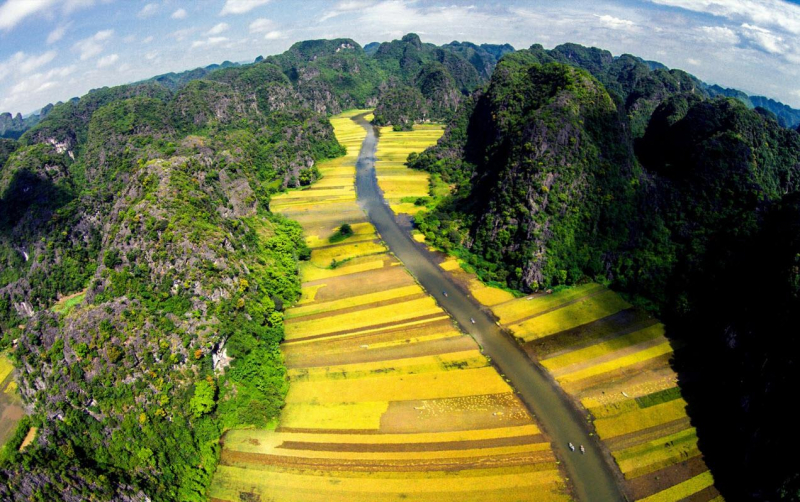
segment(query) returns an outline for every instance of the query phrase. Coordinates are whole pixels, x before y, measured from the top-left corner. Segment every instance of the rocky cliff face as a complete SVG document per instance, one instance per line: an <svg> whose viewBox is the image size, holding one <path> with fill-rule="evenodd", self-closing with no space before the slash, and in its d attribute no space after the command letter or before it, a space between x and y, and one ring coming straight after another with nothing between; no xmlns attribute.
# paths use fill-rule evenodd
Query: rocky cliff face
<svg viewBox="0 0 800 502"><path fill-rule="evenodd" d="M3 347L15 341L20 391L40 433L21 459L0 465L0 499L24 500L34 492L54 499L89 490L101 500L201 500L216 460L216 445L222 424L266 423L277 415L286 391L285 372L276 347L282 336L282 304L298 296L297 259L308 254L298 227L268 212L270 193L298 180L316 161L342 153L329 123L282 73L266 63L251 68L220 70L213 79L193 81L175 93L157 84L140 84L96 91L76 102L56 105L43 121L15 142L3 142L0 176L0 325ZM211 366L223 346L229 366L224 376ZM83 291L67 308L50 310L56 300L64 295ZM211 389L213 407L193 396L197 386Z"/></svg>
<svg viewBox="0 0 800 502"><path fill-rule="evenodd" d="M539 49L510 54L499 64L486 91L452 121L438 145L409 160L410 165L433 172L456 184L455 193L417 223L430 241L459 253L483 278L526 291L591 279L605 281L630 295L631 299L669 319L670 335L688 343L689 348L678 352L675 362L685 386L700 438L709 442L708 462L724 490L750 499L773 500L796 493L798 464L781 458L781 437L791 434L793 426L777 411L790 387L799 383L794 338L777 335L798 321L796 205L800 186L800 133L782 127L774 115L730 99L710 99L689 75L650 66L634 57L611 58L606 52L570 46L547 51ZM758 277L758 300L744 285L749 277ZM551 59L560 59L590 70L596 78Z"/></svg>
<svg viewBox="0 0 800 502"><path fill-rule="evenodd" d="M627 184L634 174L629 150L612 147L626 142L626 132L613 101L601 84L585 72L560 64L528 65L510 60L499 64L485 94L478 98L468 122L456 126L466 129L465 142L459 149L472 172L458 194L462 227L441 234L455 237L482 260L500 264L486 279L504 281L519 287L537 288L577 280L584 266L601 267L600 261L571 245L580 241L584 247L608 236L596 234L597 223L608 210L610 198L630 197ZM434 159L424 155L416 161L419 167L430 168L440 161L451 162L453 152L445 150L445 145L453 146L452 136L464 134L451 126ZM429 233L437 233L435 216L420 226Z"/></svg>

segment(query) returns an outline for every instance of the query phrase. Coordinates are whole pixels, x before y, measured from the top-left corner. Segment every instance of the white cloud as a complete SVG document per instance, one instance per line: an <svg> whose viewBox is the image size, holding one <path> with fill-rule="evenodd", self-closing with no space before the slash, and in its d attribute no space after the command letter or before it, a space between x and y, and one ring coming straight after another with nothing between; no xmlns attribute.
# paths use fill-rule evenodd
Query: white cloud
<svg viewBox="0 0 800 502"><path fill-rule="evenodd" d="M57 53L51 50L42 54L39 56L31 57L21 62L19 66L19 70L23 73L28 73L48 63L54 59Z"/></svg>
<svg viewBox="0 0 800 502"><path fill-rule="evenodd" d="M236 14L242 14L250 11L257 7L267 4L271 0L227 0L219 15Z"/></svg>
<svg viewBox="0 0 800 502"><path fill-rule="evenodd" d="M6 0L0 7L0 30L8 30L12 29L28 17L38 14L52 17L53 11L60 6L60 11L64 14L69 14L79 9L93 6L97 0Z"/></svg>
<svg viewBox="0 0 800 502"><path fill-rule="evenodd" d="M142 43L146 44L151 43L154 39L154 37L152 36L148 36L142 40Z"/></svg>
<svg viewBox="0 0 800 502"><path fill-rule="evenodd" d="M227 37L210 37L205 40L198 40L193 42L191 47L194 48L206 46L211 46L218 45L229 40Z"/></svg>
<svg viewBox="0 0 800 502"><path fill-rule="evenodd" d="M227 23L221 22L223 23L219 23L211 28L207 33L209 35L216 35L220 34L229 29L229 25Z"/></svg>
<svg viewBox="0 0 800 502"><path fill-rule="evenodd" d="M737 44L740 40L735 31L728 27L720 26L703 26L700 28L705 35L705 39L711 42L720 44L733 45Z"/></svg>
<svg viewBox="0 0 800 502"><path fill-rule="evenodd" d="M698 60L693 58L687 58L686 60L688 64L695 66L698 66L702 63Z"/></svg>
<svg viewBox="0 0 800 502"><path fill-rule="evenodd" d="M338 3L334 9L325 14L320 19L320 23L348 12L353 12L368 7L374 3L374 2L362 0L351 0L347 1L342 1Z"/></svg>
<svg viewBox="0 0 800 502"><path fill-rule="evenodd" d="M49 8L55 3L55 0L7 0L0 8L0 30L7 30L12 28L27 17Z"/></svg>
<svg viewBox="0 0 800 502"><path fill-rule="evenodd" d="M78 9L91 7L96 4L96 0L67 0L63 2L63 11L68 14ZM101 0L105 3L108 3L112 0Z"/></svg>
<svg viewBox="0 0 800 502"><path fill-rule="evenodd" d="M267 32L264 36L264 40L275 40L283 38L285 38L285 36L283 32L276 30L275 30Z"/></svg>
<svg viewBox="0 0 800 502"><path fill-rule="evenodd" d="M73 49L80 52L80 60L85 60L95 56L103 52L104 48L100 42L106 41L112 37L114 32L112 29L99 31L91 37L81 40L73 45Z"/></svg>
<svg viewBox="0 0 800 502"><path fill-rule="evenodd" d="M742 33L751 43L754 47L773 54L784 54L790 49L784 42L782 37L766 29L745 23L742 26Z"/></svg>
<svg viewBox="0 0 800 502"><path fill-rule="evenodd" d="M184 8L180 8L178 9L172 13L171 18L174 19L180 20L181 19L185 19L187 16L187 12Z"/></svg>
<svg viewBox="0 0 800 502"><path fill-rule="evenodd" d="M609 15L604 15L600 16L597 16L602 24L607 27L614 29L626 29L633 28L636 24L632 21L628 20L619 18Z"/></svg>
<svg viewBox="0 0 800 502"><path fill-rule="evenodd" d="M196 26L191 28L187 28L174 31L171 35L173 37L177 40L180 41L186 40L188 37L197 31Z"/></svg>
<svg viewBox="0 0 800 502"><path fill-rule="evenodd" d="M781 0L649 0L654 3L676 7L696 12L706 13L740 22L748 22L766 26L777 27L795 34L800 35L800 6Z"/></svg>
<svg viewBox="0 0 800 502"><path fill-rule="evenodd" d="M56 82L50 81L41 84L34 92L38 93L56 86Z"/></svg>
<svg viewBox="0 0 800 502"><path fill-rule="evenodd" d="M3 106L26 99L31 99L44 100L45 98L38 96L38 93L51 89L68 76L76 71L77 67L74 65L70 66L55 68L43 73L37 73L29 75L19 80L4 93L4 99L0 102ZM4 63L0 63L0 73L2 69Z"/></svg>
<svg viewBox="0 0 800 502"><path fill-rule="evenodd" d="M46 40L47 44L52 44L62 39L66 32L68 25L62 25L57 27L50 32Z"/></svg>
<svg viewBox="0 0 800 502"><path fill-rule="evenodd" d="M159 5L155 3L148 3L141 9L137 15L140 19L148 18L153 16L157 13L159 9Z"/></svg>
<svg viewBox="0 0 800 502"><path fill-rule="evenodd" d="M274 27L274 23L270 20L265 18L259 18L250 23L249 27L250 33L264 33L270 31Z"/></svg>
<svg viewBox="0 0 800 502"><path fill-rule="evenodd" d="M109 66L113 64L120 59L118 54L110 54L99 59L97 63L97 68L103 68Z"/></svg>
<svg viewBox="0 0 800 502"><path fill-rule="evenodd" d="M40 55L29 55L21 51L19 51L6 60L0 63L0 81L13 74L24 75L29 73L52 61L57 55L57 51L48 51Z"/></svg>

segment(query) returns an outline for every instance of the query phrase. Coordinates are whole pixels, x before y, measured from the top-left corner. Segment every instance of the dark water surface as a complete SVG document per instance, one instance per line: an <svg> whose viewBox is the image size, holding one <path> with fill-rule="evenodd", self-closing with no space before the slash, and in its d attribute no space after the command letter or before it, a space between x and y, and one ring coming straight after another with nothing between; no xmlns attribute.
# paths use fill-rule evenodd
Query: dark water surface
<svg viewBox="0 0 800 502"><path fill-rule="evenodd" d="M565 394L551 381L542 368L531 362L514 340L500 330L491 316L444 271L437 265L433 254L411 238L410 234L399 226L390 208L384 201L375 176L375 158L378 138L374 129L361 115L355 119L367 132L357 163L356 185L358 201L388 247L404 264L417 280L460 325L464 331L471 334L482 347L484 352L506 377L553 442L553 448L565 467L578 499L582 501L619 501L625 499L609 454L601 448L595 436L590 436L586 420ZM576 450L581 443L587 448L583 455ZM574 453L568 449L569 441L577 447ZM475 318L475 324L470 323L470 318Z"/></svg>

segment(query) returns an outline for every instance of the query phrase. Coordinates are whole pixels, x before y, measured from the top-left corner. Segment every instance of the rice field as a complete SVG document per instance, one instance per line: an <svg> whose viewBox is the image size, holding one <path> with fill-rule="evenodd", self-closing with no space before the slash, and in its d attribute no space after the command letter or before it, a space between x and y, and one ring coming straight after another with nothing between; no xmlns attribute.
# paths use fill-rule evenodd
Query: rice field
<svg viewBox="0 0 800 502"><path fill-rule="evenodd" d="M221 457L209 494L212 501L402 501L569 501L568 487L548 441L506 381L498 374L472 338L460 332L449 317L380 242L351 194L358 151L366 132L349 118L362 112L352 110L332 119L337 139L348 148L347 156L319 165L323 183L335 174L338 182L321 185L328 196L318 197L314 188L273 197L271 209L301 222L313 258L301 265L302 299L285 313L286 336L282 348L290 381L286 404L276 430L231 430L224 436ZM413 141L401 135L394 143L391 158L407 157L401 150L413 147L418 151L442 133L427 125ZM350 223L355 235L331 246L328 239L342 223ZM423 185L417 178L413 183L384 183L382 187L403 191L402 198ZM379 146L391 135L381 135Z"/></svg>
<svg viewBox="0 0 800 502"><path fill-rule="evenodd" d="M0 352L0 447L2 447L15 431L17 424L25 414L21 406L21 400L17 392L17 385L13 377L14 366L6 353Z"/></svg>
<svg viewBox="0 0 800 502"><path fill-rule="evenodd" d="M379 140L377 150L377 157L375 165L378 184L383 192L385 199L395 213L403 213L413 215L425 209L425 206L415 205L413 200L430 196L430 175L426 172L409 169L405 165L408 155L413 152L419 153L436 143L444 131L443 126L435 124L416 124L411 131L394 131L391 126L381 127L379 131Z"/></svg>
<svg viewBox="0 0 800 502"><path fill-rule="evenodd" d="M598 284L589 284L568 288L554 293L515 298L506 291L486 286L462 269L454 258L448 258L440 264L467 287L477 300L491 309L501 325L513 334L532 360L544 367L560 386L589 413L597 433L616 461L633 499L651 502L689 499L699 501L722 500L698 448L696 431L691 425L675 374L670 365L673 352L680 349L666 338L663 325L630 305L615 293Z"/></svg>

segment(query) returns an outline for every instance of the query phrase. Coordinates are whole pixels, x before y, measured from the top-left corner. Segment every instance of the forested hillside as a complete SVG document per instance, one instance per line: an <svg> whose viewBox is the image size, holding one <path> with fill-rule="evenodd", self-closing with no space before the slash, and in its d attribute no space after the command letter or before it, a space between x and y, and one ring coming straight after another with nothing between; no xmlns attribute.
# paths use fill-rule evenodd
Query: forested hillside
<svg viewBox="0 0 800 502"><path fill-rule="evenodd" d="M174 93L159 84L137 85L96 91L78 101L57 106L46 119L3 152L6 159L0 178L3 270L0 308L4 346L14 346L20 392L33 413L24 425L39 426L38 438L22 455L14 451L20 441L9 443L2 468L1 498L23 500L78 500L90 492L98 499L204 500L207 482L216 462L217 441L223 427L267 423L278 415L286 389L285 372L276 348L283 335L281 307L298 296L297 261L307 255L298 225L268 213L270 192L313 178L314 162L342 152L324 115L311 111L277 68L264 64L215 74L216 80L194 81ZM69 309L50 308L59 297L81 291ZM268 89L279 90L278 99L268 100Z"/></svg>
<svg viewBox="0 0 800 502"><path fill-rule="evenodd" d="M397 111L406 101L389 102L395 93L414 92L422 96L419 107L409 111L408 121L445 117L488 77L499 53L511 49L465 45L452 50L422 43L416 35L381 45L371 56L350 39L299 42L284 54L260 59L254 64L241 66L227 64L153 78L142 83L103 89L52 107L17 140L0 139L0 350L11 348L21 394L29 412L0 459L0 499L19 500L111 500L204 500L210 474L215 470L220 432L234 426L265 426L279 414L288 383L277 344L283 339L282 310L299 296L298 261L309 257L299 226L269 212L270 195L284 189L309 185L319 176L316 162L343 154L326 117L347 108L380 104L389 114L384 122L403 125ZM17 449L32 425L38 428L34 441L21 454Z"/></svg>
<svg viewBox="0 0 800 502"><path fill-rule="evenodd" d="M516 52L509 46L452 43L437 47L410 33L400 40L362 47L350 39L306 41L249 65L212 67L103 90L51 107L17 139L0 139L0 349L12 349L20 391L29 412L0 458L0 500L21 500L203 500L225 428L267 424L279 414L286 391L286 371L276 346L283 338L283 308L299 297L298 262L310 255L298 225L269 211L273 193L309 185L320 176L316 163L343 154L326 117L352 107L374 107L375 124L405 129L422 120L446 120L449 127L437 146L410 159L411 166L438 174L454 191L416 223L430 241L463 257L486 280L524 291L544 290L590 279L605 283L667 319L671 337L690 342L693 349L679 352L675 364L689 391L691 414L701 440L713 443L708 461L726 496L763 499L798 498L798 461L781 459L794 425L784 405L800 381L796 368L797 341L791 337L800 309L800 195L800 133L783 127L770 112L711 94L695 76L636 58L569 44L548 51L539 46ZM17 449L32 425L39 431L22 454Z"/></svg>
<svg viewBox="0 0 800 502"><path fill-rule="evenodd" d="M681 351L675 361L695 398L693 412L702 440L711 442L709 462L722 486L750 497L796 496L798 462L782 460L780 438L792 432L788 416L778 412L790 387L800 382L795 366L796 340L783 336L798 320L798 243L796 201L800 187L800 134L781 126L771 113L728 98L711 98L695 78L677 70L656 69L634 57L611 58L607 52L569 44L546 52L539 46L504 57L488 85L450 125L439 145L409 160L411 166L433 172L456 184L455 191L417 224L430 241L463 257L486 280L530 292L596 279L628 294L631 299L668 319L672 337L691 343L691 350Z"/></svg>

